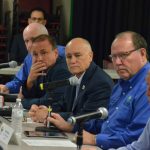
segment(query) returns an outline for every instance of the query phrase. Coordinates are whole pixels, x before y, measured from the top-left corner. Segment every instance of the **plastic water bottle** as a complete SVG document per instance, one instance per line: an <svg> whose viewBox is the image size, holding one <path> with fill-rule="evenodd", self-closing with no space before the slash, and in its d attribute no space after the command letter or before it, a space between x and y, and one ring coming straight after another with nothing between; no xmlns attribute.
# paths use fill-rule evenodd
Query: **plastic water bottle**
<svg viewBox="0 0 150 150"><path fill-rule="evenodd" d="M12 109L12 119L11 126L14 130L14 137L17 144L21 144L22 127L23 113L23 107L21 101L21 99L17 98L16 101L16 103Z"/></svg>

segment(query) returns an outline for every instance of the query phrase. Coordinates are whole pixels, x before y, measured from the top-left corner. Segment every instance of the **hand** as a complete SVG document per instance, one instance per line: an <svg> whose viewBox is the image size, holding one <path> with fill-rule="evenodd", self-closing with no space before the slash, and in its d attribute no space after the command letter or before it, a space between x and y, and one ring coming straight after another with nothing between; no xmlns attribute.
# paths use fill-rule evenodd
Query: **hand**
<svg viewBox="0 0 150 150"><path fill-rule="evenodd" d="M42 105L38 107L38 111L36 111L36 114L35 114L38 122L46 122L47 117L48 113L48 108L46 106Z"/></svg>
<svg viewBox="0 0 150 150"><path fill-rule="evenodd" d="M9 89L5 86L6 85L0 84L0 92L3 93L9 94L7 93L9 93Z"/></svg>
<svg viewBox="0 0 150 150"><path fill-rule="evenodd" d="M45 75L47 74L42 72L43 71L46 69L46 64L41 62L35 62L37 63L33 63L28 77L27 82L27 88L30 89L33 85L34 81L36 80L38 76Z"/></svg>
<svg viewBox="0 0 150 150"><path fill-rule="evenodd" d="M83 133L83 144L92 145L96 145L95 136L95 135L88 132L84 130Z"/></svg>
<svg viewBox="0 0 150 150"><path fill-rule="evenodd" d="M28 113L29 114L29 118L30 116L31 118L34 122L38 121L37 118L36 113L38 110L38 106L36 105L32 105Z"/></svg>
<svg viewBox="0 0 150 150"><path fill-rule="evenodd" d="M98 150L96 146L84 145L82 145L81 150ZM99 148L99 150L100 150L100 149Z"/></svg>
<svg viewBox="0 0 150 150"><path fill-rule="evenodd" d="M51 117L49 117L48 116L47 121L49 121L53 124L59 129L63 131L70 132L72 131L73 127L73 126L64 120L59 114L55 113L51 113Z"/></svg>

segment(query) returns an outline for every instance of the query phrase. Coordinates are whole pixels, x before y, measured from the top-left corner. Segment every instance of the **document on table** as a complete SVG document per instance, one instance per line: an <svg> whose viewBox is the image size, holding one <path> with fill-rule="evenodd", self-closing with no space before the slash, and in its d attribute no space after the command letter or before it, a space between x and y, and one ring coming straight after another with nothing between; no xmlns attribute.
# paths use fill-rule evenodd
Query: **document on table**
<svg viewBox="0 0 150 150"><path fill-rule="evenodd" d="M44 140L30 139L32 140L27 139L23 139L23 143L24 141L27 145L32 146L51 146L56 147L54 146L59 147L76 147L76 144L75 144L68 140L59 140L61 139L57 140L59 139L55 140L54 139L52 140Z"/></svg>

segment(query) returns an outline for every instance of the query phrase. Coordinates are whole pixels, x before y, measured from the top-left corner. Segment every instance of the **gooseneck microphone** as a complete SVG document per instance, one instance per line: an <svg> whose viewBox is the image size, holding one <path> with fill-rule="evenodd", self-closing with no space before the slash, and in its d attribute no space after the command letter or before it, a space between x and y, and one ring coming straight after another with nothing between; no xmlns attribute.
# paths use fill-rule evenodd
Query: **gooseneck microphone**
<svg viewBox="0 0 150 150"><path fill-rule="evenodd" d="M55 88L64 86L69 85L75 86L79 84L79 81L77 77L76 76L72 76L74 77L71 77L68 79L56 81L51 82L43 83L40 84L40 88L41 90L48 89L48 90L55 89Z"/></svg>
<svg viewBox="0 0 150 150"><path fill-rule="evenodd" d="M17 67L17 62L15 61L11 61L7 63L1 63L0 65L0 69L3 68L9 68L7 67L13 68Z"/></svg>
<svg viewBox="0 0 150 150"><path fill-rule="evenodd" d="M98 118L103 119L107 118L108 114L108 112L106 108L102 107L101 107L95 112L93 112L89 113L74 117L75 116L73 116L69 118L68 118L67 122L73 125L76 123L78 123L86 120L86 121L91 119L95 119Z"/></svg>

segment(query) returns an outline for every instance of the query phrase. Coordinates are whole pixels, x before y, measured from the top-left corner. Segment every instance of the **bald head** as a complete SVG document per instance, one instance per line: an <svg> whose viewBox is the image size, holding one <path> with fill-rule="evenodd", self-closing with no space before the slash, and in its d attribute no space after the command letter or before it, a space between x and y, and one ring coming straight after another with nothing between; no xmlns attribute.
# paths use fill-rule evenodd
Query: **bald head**
<svg viewBox="0 0 150 150"><path fill-rule="evenodd" d="M69 70L72 74L78 76L76 77L80 77L89 67L92 61L93 57L93 55L90 43L85 39L81 38L75 38L73 39L69 42L68 43L66 46L66 51L65 49L66 55L66 60L68 67Z"/></svg>
<svg viewBox="0 0 150 150"><path fill-rule="evenodd" d="M72 47L72 46L76 48L77 50L77 48L81 48L85 50L85 53L87 51L88 52L92 52L92 49L90 44L86 39L80 38L75 38L71 40L71 42L70 40L66 46L66 48Z"/></svg>
<svg viewBox="0 0 150 150"><path fill-rule="evenodd" d="M37 23L32 23L30 24L25 28L23 32L23 36L25 43L26 46L28 51L30 52L31 47L32 43L32 39L35 37L40 36L38 35L44 34L48 35L48 32L45 26L41 24Z"/></svg>

